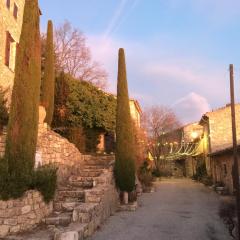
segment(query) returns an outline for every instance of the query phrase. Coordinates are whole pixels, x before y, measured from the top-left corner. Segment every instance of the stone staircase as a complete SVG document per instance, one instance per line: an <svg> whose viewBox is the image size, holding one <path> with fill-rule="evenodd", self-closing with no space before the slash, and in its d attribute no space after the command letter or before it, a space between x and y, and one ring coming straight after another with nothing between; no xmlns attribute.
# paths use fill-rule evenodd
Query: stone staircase
<svg viewBox="0 0 240 240"><path fill-rule="evenodd" d="M44 219L44 223L50 227L55 227L59 233L74 231L78 232L79 239L83 239L86 237L91 236L96 229L100 227L101 223L107 218L116 210L118 197L114 187L113 174L113 158L108 156L92 156L90 157L86 156L85 160L85 164L81 171L76 175L71 176L66 183L58 188L53 205L54 210L51 215Z"/></svg>

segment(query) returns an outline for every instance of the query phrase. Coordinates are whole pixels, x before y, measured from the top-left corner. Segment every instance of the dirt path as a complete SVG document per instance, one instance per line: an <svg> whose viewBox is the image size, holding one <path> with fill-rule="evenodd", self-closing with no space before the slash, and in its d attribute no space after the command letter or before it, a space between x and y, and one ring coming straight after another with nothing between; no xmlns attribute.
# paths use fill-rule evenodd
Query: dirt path
<svg viewBox="0 0 240 240"><path fill-rule="evenodd" d="M157 188L157 192L150 194L145 194L141 197L140 204L142 205L135 213L118 213L109 219L107 223L90 239L93 240L230 240L230 238L225 227L218 216L219 196L211 190L198 183L195 183L190 180L168 180L158 183Z"/></svg>

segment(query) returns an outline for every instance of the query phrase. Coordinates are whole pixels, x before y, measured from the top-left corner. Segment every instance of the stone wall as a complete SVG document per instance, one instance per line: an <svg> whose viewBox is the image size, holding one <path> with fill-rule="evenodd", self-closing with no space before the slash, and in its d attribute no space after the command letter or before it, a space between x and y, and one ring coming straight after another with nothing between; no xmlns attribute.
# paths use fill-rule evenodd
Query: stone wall
<svg viewBox="0 0 240 240"><path fill-rule="evenodd" d="M87 155L82 155L76 147L66 139L62 137L58 134L49 129L45 124L39 124L37 149L36 156L36 161L35 165L38 166L49 164L54 164L58 166L58 179L59 183L63 182L69 177L74 174L80 171L81 166L83 166L85 159L91 157ZM5 129L1 135L0 133L0 156L3 156L5 147L6 131Z"/></svg>
<svg viewBox="0 0 240 240"><path fill-rule="evenodd" d="M68 184L70 175L88 181L90 177L94 179L93 188L84 190L85 198L84 209L78 208L73 212L73 222L79 222L83 217L87 217L90 219L84 219L87 221L83 232L84 236L89 236L116 210L118 203L118 193L117 193L113 176L113 168L114 156L98 156L82 155L74 145L64 138L52 131L44 124L39 124L38 141L36 156L36 165L43 165L51 163L57 164L59 168L58 173L59 183L63 186ZM17 232L31 228L52 212L52 204L48 205L45 205L40 194L35 191L30 191L25 194L23 198L14 201L0 202L0 232L1 236L11 233ZM0 154L3 155L6 135L6 130L4 134L0 134ZM99 176L93 177L101 166L103 173ZM106 169L104 164L103 169L101 163L110 163L110 167ZM95 169L95 164L100 164L96 171Z"/></svg>
<svg viewBox="0 0 240 240"><path fill-rule="evenodd" d="M233 193L233 188L232 173L233 157L231 153L224 153L219 155L211 157L212 167L212 174L214 182L220 182L224 183L225 187L229 190L230 193Z"/></svg>
<svg viewBox="0 0 240 240"><path fill-rule="evenodd" d="M231 146L232 144L232 135L231 114L231 108L232 107L229 106L222 108L212 112L207 113L206 115L209 119L210 135L211 153L225 149ZM237 134L238 142L240 139L240 104L236 104L236 116L237 130Z"/></svg>
<svg viewBox="0 0 240 240"><path fill-rule="evenodd" d="M0 237L4 237L10 233L15 233L20 231L24 231L30 229L36 225L36 224L40 223L43 218L52 212L52 203L48 204L44 203L42 196L39 192L35 191L27 191L22 198L15 200L4 201L0 201Z"/></svg>
<svg viewBox="0 0 240 240"><path fill-rule="evenodd" d="M59 182L63 182L67 179L72 175L76 175L80 170L81 166L84 164L84 160L91 156L82 155L76 147L66 139L62 137L58 134L49 129L45 124L39 124L38 139L36 158L36 165L43 165L55 163L59 167L58 174L58 178Z"/></svg>
<svg viewBox="0 0 240 240"><path fill-rule="evenodd" d="M11 0L10 3L10 9L8 9L6 5L6 1L1 0L0 3L0 44L0 85L4 87L4 88L8 87L12 87L14 78L15 58L16 45L19 41L20 36L21 32L23 15L25 0ZM6 34L7 30L9 32L14 41L11 47L11 52L10 65L8 68L5 64L5 56L6 38ZM18 15L17 19L14 18L13 13L14 3L17 5L18 9Z"/></svg>

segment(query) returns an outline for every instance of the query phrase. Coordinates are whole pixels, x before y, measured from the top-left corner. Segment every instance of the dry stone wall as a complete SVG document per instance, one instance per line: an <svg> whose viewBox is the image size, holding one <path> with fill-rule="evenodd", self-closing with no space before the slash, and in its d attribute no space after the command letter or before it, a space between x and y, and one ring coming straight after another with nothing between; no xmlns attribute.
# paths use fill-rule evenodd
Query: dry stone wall
<svg viewBox="0 0 240 240"><path fill-rule="evenodd" d="M15 200L4 201L0 201L0 237L4 237L10 233L14 233L27 230L33 227L37 224L40 223L43 218L48 215L52 212L52 203L46 204L43 199L41 194L36 191L27 191L22 198Z"/></svg>
<svg viewBox="0 0 240 240"><path fill-rule="evenodd" d="M58 167L58 179L60 183L65 181L67 179L72 175L76 175L80 170L84 163L84 161L88 156L82 155L76 147L66 139L62 137L58 134L52 131L44 124L39 124L38 140L36 158L36 165L56 164Z"/></svg>
<svg viewBox="0 0 240 240"><path fill-rule="evenodd" d="M38 140L35 165L38 166L49 164L54 164L58 166L58 179L59 183L63 182L67 179L72 175L76 175L80 170L83 165L85 160L91 156L86 155L82 155L76 147L66 139L62 137L58 134L49 129L46 124L39 124L38 136ZM6 130L3 130L3 132L0 136L0 157L2 157L4 153L6 136Z"/></svg>
<svg viewBox="0 0 240 240"><path fill-rule="evenodd" d="M44 124L39 124L38 140L35 165L45 165L51 163L58 165L58 177L61 187L67 184L70 176L74 176L78 178L88 180L91 178L93 181L93 188L84 190L85 199L84 210L78 208L73 215L73 222L77 221L84 216L87 217L82 234L85 236L89 236L116 210L118 203L118 194L114 183L113 172L113 168L114 156L109 157L107 156L98 156L82 155L74 145L64 138L52 131ZM24 196L24 197L17 200L12 200L5 202L0 200L0 237L12 233L30 229L35 225L43 220L47 216L52 213L53 209L52 204L46 205L43 201L41 194L35 191L29 191ZM6 135L6 131L5 129L1 135L0 133L0 156L3 156L4 152ZM105 169L101 164L106 162L112 166ZM103 171L101 175L94 177L96 173L101 169ZM87 209L93 205L94 205L94 209ZM96 169L95 170L96 164L100 164Z"/></svg>

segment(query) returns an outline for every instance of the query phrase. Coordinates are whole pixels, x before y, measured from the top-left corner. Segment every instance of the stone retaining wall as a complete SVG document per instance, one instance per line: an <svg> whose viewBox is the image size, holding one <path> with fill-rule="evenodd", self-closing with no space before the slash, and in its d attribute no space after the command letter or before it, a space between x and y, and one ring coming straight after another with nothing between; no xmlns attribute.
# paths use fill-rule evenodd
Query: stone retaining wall
<svg viewBox="0 0 240 240"><path fill-rule="evenodd" d="M50 163L54 163L59 167L58 174L58 182L65 182L71 175L76 175L80 170L84 163L84 159L89 156L82 155L76 147L65 138L64 138L47 127L46 124L39 124L38 141L36 157L36 165L40 164L41 165L45 165Z"/></svg>
<svg viewBox="0 0 240 240"><path fill-rule="evenodd" d="M10 233L14 233L27 230L33 228L36 224L40 223L43 218L48 215L52 212L52 203L46 204L43 199L41 194L36 191L27 191L22 198L16 200L0 201L0 237L4 237Z"/></svg>
<svg viewBox="0 0 240 240"><path fill-rule="evenodd" d="M48 128L45 124L39 124L37 149L36 156L36 166L49 164L52 163L56 164L59 168L58 173L58 180L60 183L65 181L69 177L74 174L80 171L81 166L84 164L84 160L91 156L82 155L76 147L66 139L61 136ZM3 132L0 136L0 157L2 157L4 153L5 147L6 134L6 130L3 130Z"/></svg>

